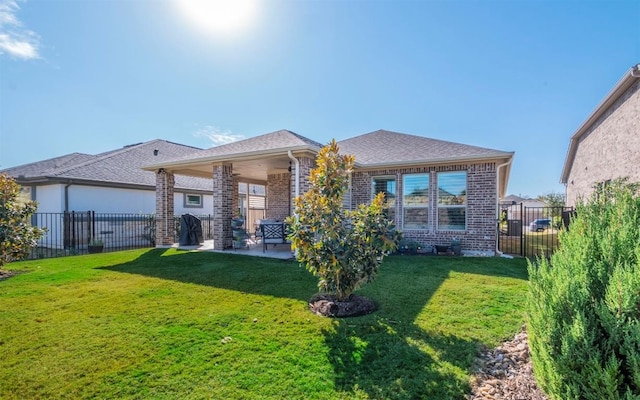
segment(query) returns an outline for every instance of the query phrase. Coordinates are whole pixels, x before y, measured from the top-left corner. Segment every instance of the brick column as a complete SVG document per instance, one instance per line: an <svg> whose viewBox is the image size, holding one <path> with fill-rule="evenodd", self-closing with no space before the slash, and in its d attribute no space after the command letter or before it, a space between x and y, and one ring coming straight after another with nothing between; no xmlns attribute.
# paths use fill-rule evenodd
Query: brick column
<svg viewBox="0 0 640 400"><path fill-rule="evenodd" d="M232 171L232 164L213 166L213 237L215 250L224 250L232 247L232 240L231 219L234 214L233 203L234 195L234 191Z"/></svg>
<svg viewBox="0 0 640 400"><path fill-rule="evenodd" d="M175 178L174 174L165 171L161 168L156 174L156 214L155 212L156 224L155 232L156 238L156 247L162 247L171 246L174 242L174 232L175 228L174 215L174 186Z"/></svg>
<svg viewBox="0 0 640 400"><path fill-rule="evenodd" d="M232 183L233 187L232 194L233 194L232 201L232 218L236 216L238 212L239 206L239 192L238 188L239 184L239 180L238 177L233 177Z"/></svg>

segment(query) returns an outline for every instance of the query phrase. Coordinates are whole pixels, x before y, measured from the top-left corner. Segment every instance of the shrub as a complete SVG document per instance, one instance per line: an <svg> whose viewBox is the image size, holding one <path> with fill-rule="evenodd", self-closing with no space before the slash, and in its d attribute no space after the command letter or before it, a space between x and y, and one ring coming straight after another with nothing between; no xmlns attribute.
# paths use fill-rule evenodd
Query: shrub
<svg viewBox="0 0 640 400"><path fill-rule="evenodd" d="M0 267L7 263L24 258L29 252L31 248L37 246L37 240L42 237L44 231L38 228L31 226L27 223L28 218L36 211L37 205L33 200L21 205L18 201L20 187L13 179L5 174L0 174Z"/></svg>
<svg viewBox="0 0 640 400"><path fill-rule="evenodd" d="M295 199L295 217L288 220L291 225L290 239L298 261L315 275L321 277L318 286L321 291L335 295L339 301L347 300L354 291L363 284L372 281L385 255L397 248L400 234L386 217L383 208L384 196L381 192L368 206L361 205L354 211L344 210L343 205L343 195L348 186L348 177L353 167L355 157L348 155L340 155L337 143L333 139L330 144L321 149L317 158L317 167L310 172L310 190Z"/></svg>
<svg viewBox="0 0 640 400"><path fill-rule="evenodd" d="M604 188L598 188L588 203L577 206L577 215L571 222L570 230L559 234L560 248L549 260L541 259L529 263L530 285L527 308L529 340L536 379L543 390L553 399L640 399L640 199L637 186L629 184L624 180L619 180Z"/></svg>

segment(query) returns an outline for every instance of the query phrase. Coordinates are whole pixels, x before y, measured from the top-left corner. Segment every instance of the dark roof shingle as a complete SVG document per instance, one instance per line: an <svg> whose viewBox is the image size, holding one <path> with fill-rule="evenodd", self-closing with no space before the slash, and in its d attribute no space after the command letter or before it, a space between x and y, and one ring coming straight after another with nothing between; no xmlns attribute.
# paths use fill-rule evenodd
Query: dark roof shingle
<svg viewBox="0 0 640 400"><path fill-rule="evenodd" d="M241 155L247 153L282 149L284 150L296 147L308 147L320 149L324 145L288 130L279 130L274 132L214 147L196 152L185 157L176 158L168 161L178 161L211 157Z"/></svg>
<svg viewBox="0 0 640 400"><path fill-rule="evenodd" d="M362 166L372 165L421 163L480 158L501 157L509 157L513 153L496 150L407 134L382 130L372 132L338 142L341 153L354 155L356 163Z"/></svg>
<svg viewBox="0 0 640 400"><path fill-rule="evenodd" d="M154 140L95 155L75 153L38 162L10 168L2 171L14 177L27 178L39 178L55 180L73 179L105 183L141 185L155 187L155 173L142 170L141 166L178 157L184 157L199 151L200 149L163 140ZM176 188L204 190L212 190L212 181L208 179L184 176L176 176ZM157 149L157 156L153 151Z"/></svg>

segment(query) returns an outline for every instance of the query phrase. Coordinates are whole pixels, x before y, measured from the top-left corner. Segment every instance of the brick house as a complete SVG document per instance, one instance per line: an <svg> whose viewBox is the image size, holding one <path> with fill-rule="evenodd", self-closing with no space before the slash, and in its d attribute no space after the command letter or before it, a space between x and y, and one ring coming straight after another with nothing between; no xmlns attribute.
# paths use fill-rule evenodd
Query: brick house
<svg viewBox="0 0 640 400"><path fill-rule="evenodd" d="M375 194L382 191L386 194L388 214L403 232L405 237L427 245L448 244L454 237L460 239L464 254L495 255L497 237L498 199L505 195L513 153L382 130L373 132L338 142L342 153L355 155L355 166L344 206L351 208L370 201ZM232 239L230 221L238 207L238 183L245 182L266 185L266 218L281 220L293 212L293 197L306 191L309 186L308 177L322 144L286 130L275 132L197 152L181 158L146 166L146 170L156 172L156 189L157 243L164 246L173 244L172 228L164 225L164 215L173 215L174 178L177 174L213 178L214 249L223 250L230 247Z"/></svg>
<svg viewBox="0 0 640 400"><path fill-rule="evenodd" d="M566 206L575 206L580 199L586 199L593 191L595 185L604 184L611 180L622 177L629 177L630 181L640 182L640 63L629 69L571 137L560 181L566 186Z"/></svg>

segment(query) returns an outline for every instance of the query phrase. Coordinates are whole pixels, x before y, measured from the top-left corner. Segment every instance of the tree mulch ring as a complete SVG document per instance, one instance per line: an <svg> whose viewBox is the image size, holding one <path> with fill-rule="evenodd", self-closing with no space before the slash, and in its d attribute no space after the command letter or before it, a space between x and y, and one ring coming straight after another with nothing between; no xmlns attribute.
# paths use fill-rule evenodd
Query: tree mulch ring
<svg viewBox="0 0 640 400"><path fill-rule="evenodd" d="M0 281L7 279L16 275L18 275L19 272L15 271L4 270L0 269Z"/></svg>
<svg viewBox="0 0 640 400"><path fill-rule="evenodd" d="M351 295L348 301L338 301L335 295L327 294L315 294L309 301L309 307L310 311L318 315L328 317L354 317L368 314L376 310L377 307L374 301L365 297L357 295Z"/></svg>

